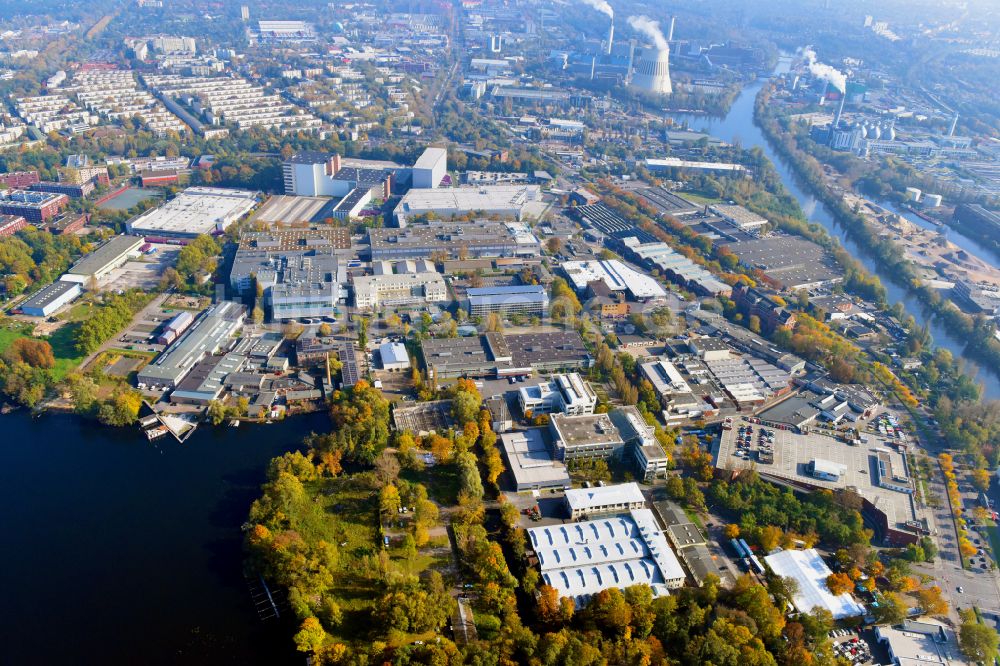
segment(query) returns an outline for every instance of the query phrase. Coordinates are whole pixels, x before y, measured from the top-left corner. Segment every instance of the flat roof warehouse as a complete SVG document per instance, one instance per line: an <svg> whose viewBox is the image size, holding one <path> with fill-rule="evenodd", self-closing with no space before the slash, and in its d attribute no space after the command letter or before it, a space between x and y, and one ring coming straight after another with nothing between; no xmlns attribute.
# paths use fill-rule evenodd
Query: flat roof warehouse
<svg viewBox="0 0 1000 666"><path fill-rule="evenodd" d="M128 223L129 231L136 234L190 237L224 231L230 225L251 212L257 204L257 193L245 190L199 187L192 187L183 191L160 207L151 210Z"/></svg>

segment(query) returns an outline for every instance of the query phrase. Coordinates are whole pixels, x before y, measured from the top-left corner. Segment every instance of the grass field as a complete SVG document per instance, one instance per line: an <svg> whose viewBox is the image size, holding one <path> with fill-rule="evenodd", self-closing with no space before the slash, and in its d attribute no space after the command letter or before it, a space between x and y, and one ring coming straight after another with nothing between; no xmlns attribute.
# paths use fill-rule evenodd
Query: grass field
<svg viewBox="0 0 1000 666"><path fill-rule="evenodd" d="M722 199L707 197L703 195L687 191L679 192L679 193L683 198L697 204L704 205L710 205L720 203Z"/></svg>
<svg viewBox="0 0 1000 666"><path fill-rule="evenodd" d="M78 367L83 358L75 349L73 337L77 324L69 324L62 327L47 339L52 347L56 362L51 371L52 376L55 381L60 381L73 370ZM31 326L10 322L0 328L0 355L17 339L31 337Z"/></svg>

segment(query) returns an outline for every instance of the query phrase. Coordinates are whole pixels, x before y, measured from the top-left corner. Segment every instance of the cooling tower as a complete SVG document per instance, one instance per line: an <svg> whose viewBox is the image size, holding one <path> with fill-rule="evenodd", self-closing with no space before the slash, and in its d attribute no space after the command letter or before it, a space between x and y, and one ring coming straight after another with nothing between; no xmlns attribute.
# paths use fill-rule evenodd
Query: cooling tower
<svg viewBox="0 0 1000 666"><path fill-rule="evenodd" d="M631 85L636 88L650 92L662 94L672 94L672 88L669 70L669 50L661 50L651 47L646 47L640 51L635 61L634 70Z"/></svg>

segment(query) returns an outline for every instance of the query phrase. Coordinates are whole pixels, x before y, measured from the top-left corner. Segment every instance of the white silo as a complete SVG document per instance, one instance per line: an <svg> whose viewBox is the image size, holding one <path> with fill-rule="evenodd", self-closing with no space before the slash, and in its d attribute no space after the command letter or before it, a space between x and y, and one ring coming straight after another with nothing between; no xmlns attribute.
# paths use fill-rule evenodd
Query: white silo
<svg viewBox="0 0 1000 666"><path fill-rule="evenodd" d="M635 61L633 76L631 86L646 91L661 94L672 94L672 88L669 69L669 50L646 47L640 51Z"/></svg>

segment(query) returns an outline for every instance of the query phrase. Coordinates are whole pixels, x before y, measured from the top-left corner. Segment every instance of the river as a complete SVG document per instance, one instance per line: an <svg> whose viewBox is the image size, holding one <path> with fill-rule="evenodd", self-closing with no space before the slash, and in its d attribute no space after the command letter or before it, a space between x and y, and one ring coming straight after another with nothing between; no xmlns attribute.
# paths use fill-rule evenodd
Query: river
<svg viewBox="0 0 1000 666"><path fill-rule="evenodd" d="M242 525L272 457L299 446L306 432L330 428L326 414L297 417L267 426L203 427L183 445L171 439L150 445L137 429L108 429L70 415L50 414L34 419L24 410L0 416L0 500L3 528L0 532L0 589L4 609L0 626L0 664L300 664L291 647L289 627L279 622L261 623L256 616L242 572Z"/></svg>
<svg viewBox="0 0 1000 666"><path fill-rule="evenodd" d="M738 143L745 147L759 147L774 164L785 186L798 201L803 211L810 221L820 224L846 248L870 273L877 275L886 289L890 302L902 302L907 310L922 325L927 323L935 345L949 349L955 356L965 358L970 372L979 366L967 355L965 342L948 331L906 288L904 283L897 276L882 269L870 252L862 248L836 220L828 208L808 192L787 163L773 149L754 120L755 99L765 82L758 80L743 89L726 116L721 118L698 115L674 115L675 121L687 124L692 129L708 133L730 143ZM1000 398L1000 376L992 372L978 372L977 378L983 385L985 398ZM962 247L988 261L991 255L973 248L970 240L953 233L949 238ZM787 71L788 60L781 60L775 74Z"/></svg>

